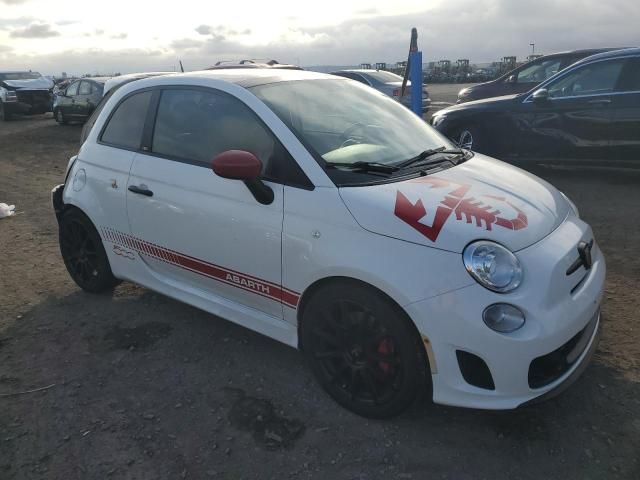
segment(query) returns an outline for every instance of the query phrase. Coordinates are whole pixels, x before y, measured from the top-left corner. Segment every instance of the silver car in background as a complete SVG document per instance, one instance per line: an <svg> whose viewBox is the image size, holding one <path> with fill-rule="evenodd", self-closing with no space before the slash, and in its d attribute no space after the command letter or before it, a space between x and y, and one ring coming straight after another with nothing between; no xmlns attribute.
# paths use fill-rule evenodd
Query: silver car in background
<svg viewBox="0 0 640 480"><path fill-rule="evenodd" d="M411 82L408 81L404 96L400 99L403 77L388 71L367 69L350 69L348 70L342 70L331 72L331 74L348 78L361 82L389 96L401 101L402 104L409 108L411 107ZM428 112L431 104L431 100L427 90L423 85L422 90L422 113Z"/></svg>

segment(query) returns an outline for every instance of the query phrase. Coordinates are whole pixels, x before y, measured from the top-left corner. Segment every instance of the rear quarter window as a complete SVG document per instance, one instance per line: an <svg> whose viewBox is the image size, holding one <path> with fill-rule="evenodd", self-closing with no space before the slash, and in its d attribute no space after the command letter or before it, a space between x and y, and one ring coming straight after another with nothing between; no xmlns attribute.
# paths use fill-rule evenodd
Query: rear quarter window
<svg viewBox="0 0 640 480"><path fill-rule="evenodd" d="M101 137L101 141L112 146L128 149L138 149L141 144L144 127L152 92L147 91L134 94L128 97L119 104L111 115L103 132Z"/></svg>

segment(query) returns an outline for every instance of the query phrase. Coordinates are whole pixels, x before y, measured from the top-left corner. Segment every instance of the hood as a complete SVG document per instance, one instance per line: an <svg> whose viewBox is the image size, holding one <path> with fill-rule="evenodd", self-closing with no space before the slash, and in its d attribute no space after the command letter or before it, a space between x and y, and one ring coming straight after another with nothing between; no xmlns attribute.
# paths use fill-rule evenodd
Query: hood
<svg viewBox="0 0 640 480"><path fill-rule="evenodd" d="M9 87L16 89L27 89L34 90L38 89L47 90L52 89L54 85L53 81L43 77L35 79L17 80L6 80L2 82L4 84Z"/></svg>
<svg viewBox="0 0 640 480"><path fill-rule="evenodd" d="M389 184L359 187L342 187L339 192L345 204L356 220L364 228L372 232L406 241L460 253L468 243L480 239L492 240L502 244L513 251L518 251L535 243L549 234L565 219L570 210L569 204L558 190L546 182L518 168L476 153L473 158L460 165L432 175Z"/></svg>
<svg viewBox="0 0 640 480"><path fill-rule="evenodd" d="M463 110L476 107L483 108L493 105L497 105L512 101L520 95L520 94L513 94L495 97L484 98L482 99L470 101L454 105L438 111L437 114L440 115L452 111Z"/></svg>

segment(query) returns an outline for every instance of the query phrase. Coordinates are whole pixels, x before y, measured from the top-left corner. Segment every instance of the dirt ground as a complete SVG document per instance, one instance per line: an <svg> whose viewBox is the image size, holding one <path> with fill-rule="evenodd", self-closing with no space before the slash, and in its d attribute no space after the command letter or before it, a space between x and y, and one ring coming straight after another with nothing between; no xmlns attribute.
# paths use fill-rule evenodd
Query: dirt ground
<svg viewBox="0 0 640 480"><path fill-rule="evenodd" d="M49 115L0 125L0 202L16 203L17 216L0 220L0 479L326 479L640 479L640 295L640 174L599 171L540 170L540 174L567 193L592 225L608 263L603 338L595 360L577 383L555 400L515 411L489 412L438 406L425 399L401 417L388 421L367 421L340 408L318 387L297 351L216 317L131 284L121 284L112 295L88 295L78 289L66 273L57 246L57 227L50 203L50 189L62 180L67 159L77 151L80 126L57 126ZM45 387L42 391L15 394Z"/></svg>

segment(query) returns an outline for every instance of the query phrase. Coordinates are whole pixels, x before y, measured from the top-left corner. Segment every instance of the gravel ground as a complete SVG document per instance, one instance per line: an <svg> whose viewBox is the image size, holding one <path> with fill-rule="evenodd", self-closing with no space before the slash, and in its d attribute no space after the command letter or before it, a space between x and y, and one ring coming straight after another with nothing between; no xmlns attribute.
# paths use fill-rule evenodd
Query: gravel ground
<svg viewBox="0 0 640 480"><path fill-rule="evenodd" d="M640 328L638 324L640 276L640 174L598 171L542 170L537 171L572 197L593 228L608 261L603 338L594 362L575 385L555 400L515 411L487 412L436 406L426 398L402 416L389 421L367 421L340 408L319 389L297 351L216 317L131 284L121 284L112 295L90 295L79 291L66 273L57 247L57 228L50 204L50 188L61 182L67 159L76 152L80 126L57 126L49 115L0 125L0 202L15 203L18 215L0 221L0 479L284 479L521 479L560 478L565 479L640 478Z"/></svg>

